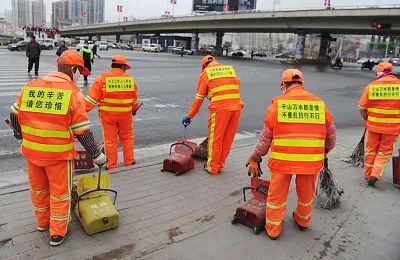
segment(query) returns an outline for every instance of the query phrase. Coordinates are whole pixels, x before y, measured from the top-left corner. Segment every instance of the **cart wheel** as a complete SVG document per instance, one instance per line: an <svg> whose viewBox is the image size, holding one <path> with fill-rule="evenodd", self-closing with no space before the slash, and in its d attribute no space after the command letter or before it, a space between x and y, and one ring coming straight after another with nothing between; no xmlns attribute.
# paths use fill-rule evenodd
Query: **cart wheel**
<svg viewBox="0 0 400 260"><path fill-rule="evenodd" d="M253 227L253 233L257 235L262 231L262 228L260 227Z"/></svg>
<svg viewBox="0 0 400 260"><path fill-rule="evenodd" d="M231 224L234 225L239 223L239 220L235 214L232 220L231 219Z"/></svg>

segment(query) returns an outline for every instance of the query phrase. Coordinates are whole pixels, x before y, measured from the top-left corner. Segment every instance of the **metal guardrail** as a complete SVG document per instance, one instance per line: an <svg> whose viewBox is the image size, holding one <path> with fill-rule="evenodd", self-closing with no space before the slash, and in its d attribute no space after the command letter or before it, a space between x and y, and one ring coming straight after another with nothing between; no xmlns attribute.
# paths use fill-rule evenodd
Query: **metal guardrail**
<svg viewBox="0 0 400 260"><path fill-rule="evenodd" d="M122 25L137 21L167 20L169 19L190 17L207 16L228 15L235 14L256 13L269 12L273 13L280 12L308 11L314 11L321 10L319 11L348 10L371 9L381 9L396 8L400 8L400 4L393 4L391 5L368 5L358 6L360 5L352 6L334 6L330 8L315 7L311 7L307 8L307 7L299 9L300 8L281 8L273 10L274 9L254 10L228 11L226 12L216 12L194 13L180 15L164 17L151 17L144 19L136 19L132 21L120 22L106 22L94 24L80 25L76 25L66 26L65 29L72 28L77 28L86 26L90 26L113 25Z"/></svg>

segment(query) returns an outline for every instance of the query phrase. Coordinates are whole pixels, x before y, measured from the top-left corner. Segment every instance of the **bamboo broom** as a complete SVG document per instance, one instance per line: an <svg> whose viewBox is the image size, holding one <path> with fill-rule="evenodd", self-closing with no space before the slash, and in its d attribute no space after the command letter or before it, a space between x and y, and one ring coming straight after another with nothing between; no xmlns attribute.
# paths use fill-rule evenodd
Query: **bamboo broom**
<svg viewBox="0 0 400 260"><path fill-rule="evenodd" d="M321 171L318 178L317 194L317 198L319 206L325 209L331 209L336 208L340 206L340 198L344 192L342 188L338 185L337 181L334 176L333 172L328 168L328 159L326 158L324 162L324 167Z"/></svg>
<svg viewBox="0 0 400 260"><path fill-rule="evenodd" d="M364 147L366 131L364 128L364 132L361 139L348 159L345 159L344 162L351 164L356 167L358 167L362 168L364 165L364 155L365 149Z"/></svg>

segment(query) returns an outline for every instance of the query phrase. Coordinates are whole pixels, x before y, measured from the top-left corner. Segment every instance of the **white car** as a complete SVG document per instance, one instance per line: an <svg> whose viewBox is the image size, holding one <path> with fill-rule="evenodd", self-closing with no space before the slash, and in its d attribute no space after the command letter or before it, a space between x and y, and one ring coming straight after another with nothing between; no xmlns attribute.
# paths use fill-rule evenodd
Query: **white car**
<svg viewBox="0 0 400 260"><path fill-rule="evenodd" d="M362 58L358 60L357 59L357 64L362 64L368 61L370 59L366 58Z"/></svg>
<svg viewBox="0 0 400 260"><path fill-rule="evenodd" d="M151 44L149 45L143 45L142 48L143 52L160 52L160 46L157 44Z"/></svg>
<svg viewBox="0 0 400 260"><path fill-rule="evenodd" d="M54 39L40 39L39 42L42 48L45 49L49 50L53 49L56 45L56 43Z"/></svg>
<svg viewBox="0 0 400 260"><path fill-rule="evenodd" d="M102 41L98 42L98 49L100 50L104 50L108 51L108 43L105 41Z"/></svg>

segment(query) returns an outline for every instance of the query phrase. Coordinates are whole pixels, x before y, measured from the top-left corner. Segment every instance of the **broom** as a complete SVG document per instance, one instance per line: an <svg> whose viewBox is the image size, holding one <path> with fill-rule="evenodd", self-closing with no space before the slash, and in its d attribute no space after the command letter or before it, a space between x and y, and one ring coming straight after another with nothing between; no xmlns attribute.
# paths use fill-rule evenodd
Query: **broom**
<svg viewBox="0 0 400 260"><path fill-rule="evenodd" d="M364 146L366 130L364 128L364 132L361 139L352 153L349 158L344 160L344 162L351 164L356 167L358 167L362 168L364 165L364 154L365 150Z"/></svg>
<svg viewBox="0 0 400 260"><path fill-rule="evenodd" d="M318 178L317 194L317 198L319 206L325 209L331 209L339 207L340 203L340 198L344 192L342 188L338 184L334 176L332 171L328 167L328 160L329 159L325 158L324 167L321 171Z"/></svg>
<svg viewBox="0 0 400 260"><path fill-rule="evenodd" d="M193 158L204 160L207 160L208 158L208 138L206 138L200 145L199 144L193 154Z"/></svg>

